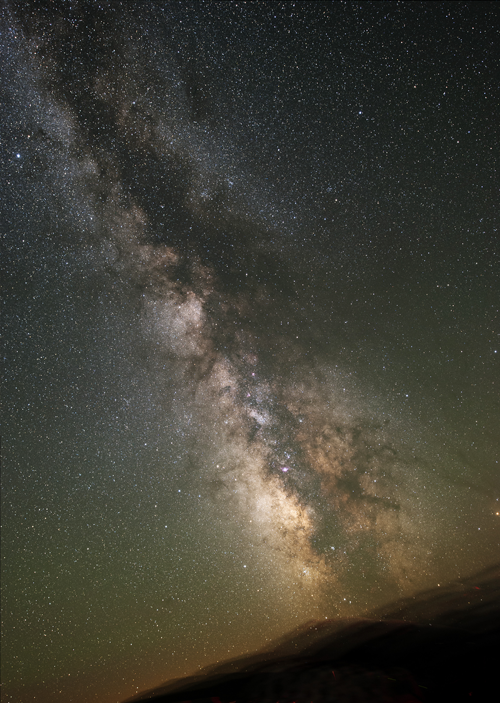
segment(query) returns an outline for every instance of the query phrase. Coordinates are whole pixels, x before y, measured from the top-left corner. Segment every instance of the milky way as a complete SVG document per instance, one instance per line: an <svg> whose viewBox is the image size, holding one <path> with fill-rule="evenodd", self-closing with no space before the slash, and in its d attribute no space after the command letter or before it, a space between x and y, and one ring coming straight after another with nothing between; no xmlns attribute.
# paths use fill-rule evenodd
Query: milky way
<svg viewBox="0 0 500 703"><path fill-rule="evenodd" d="M491 4L354 3L213 3L127 5L6 4L1 33L8 100L3 108L5 197L3 223L7 274L4 539L7 656L3 662L7 701L114 701L227 656L250 651L311 618L361 615L394 599L461 578L496 561L499 547L498 416L498 266L494 209L493 71L497 25Z"/></svg>

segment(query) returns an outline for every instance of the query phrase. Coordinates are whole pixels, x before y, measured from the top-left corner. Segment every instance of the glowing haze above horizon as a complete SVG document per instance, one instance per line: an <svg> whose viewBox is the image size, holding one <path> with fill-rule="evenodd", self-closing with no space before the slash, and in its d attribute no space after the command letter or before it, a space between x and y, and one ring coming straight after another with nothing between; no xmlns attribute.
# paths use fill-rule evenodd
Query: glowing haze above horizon
<svg viewBox="0 0 500 703"><path fill-rule="evenodd" d="M2 104L3 246L5 297L2 576L4 610L2 672L5 701L112 703L217 661L255 650L309 620L358 616L395 599L461 579L498 561L500 534L498 351L499 272L497 219L495 69L498 64L498 15L494 3L295 2L5 3L2 21L2 69L7 98Z"/></svg>

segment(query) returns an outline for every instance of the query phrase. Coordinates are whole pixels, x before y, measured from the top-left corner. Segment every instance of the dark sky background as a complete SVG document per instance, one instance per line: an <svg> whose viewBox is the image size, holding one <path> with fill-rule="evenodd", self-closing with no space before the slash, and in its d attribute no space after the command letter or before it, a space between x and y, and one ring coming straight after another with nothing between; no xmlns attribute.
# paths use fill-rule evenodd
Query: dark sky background
<svg viewBox="0 0 500 703"><path fill-rule="evenodd" d="M2 258L4 270L3 609L2 676L6 703L112 703L214 662L252 651L311 619L360 616L395 599L462 579L498 561L500 539L499 406L498 114L499 4L486 2L39 2L2 3Z"/></svg>

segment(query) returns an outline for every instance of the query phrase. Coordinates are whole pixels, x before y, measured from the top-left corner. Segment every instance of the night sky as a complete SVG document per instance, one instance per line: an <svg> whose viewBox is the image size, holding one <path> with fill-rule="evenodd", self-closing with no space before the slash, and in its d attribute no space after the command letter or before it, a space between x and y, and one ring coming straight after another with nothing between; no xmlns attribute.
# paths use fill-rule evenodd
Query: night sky
<svg viewBox="0 0 500 703"><path fill-rule="evenodd" d="M499 4L487 2L39 2L3 2L1 126L4 332L2 568L3 606L2 678L6 703L112 703L217 661L255 650L312 619L360 616L396 599L462 579L497 562L500 554L500 486L498 150Z"/></svg>

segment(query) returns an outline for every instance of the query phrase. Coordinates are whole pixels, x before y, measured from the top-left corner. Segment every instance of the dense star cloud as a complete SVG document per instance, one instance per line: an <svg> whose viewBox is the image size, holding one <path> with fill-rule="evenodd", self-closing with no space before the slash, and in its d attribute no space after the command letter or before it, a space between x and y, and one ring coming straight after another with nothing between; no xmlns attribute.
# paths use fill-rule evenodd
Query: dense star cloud
<svg viewBox="0 0 500 703"><path fill-rule="evenodd" d="M254 649L312 618L352 617L442 583L455 582L498 561L500 496L498 469L498 234L495 216L497 15L494 3L138 3L36 3L6 3L2 21L2 62L7 99L3 102L3 255L6 285L3 516L6 701L117 701L168 679Z"/></svg>

